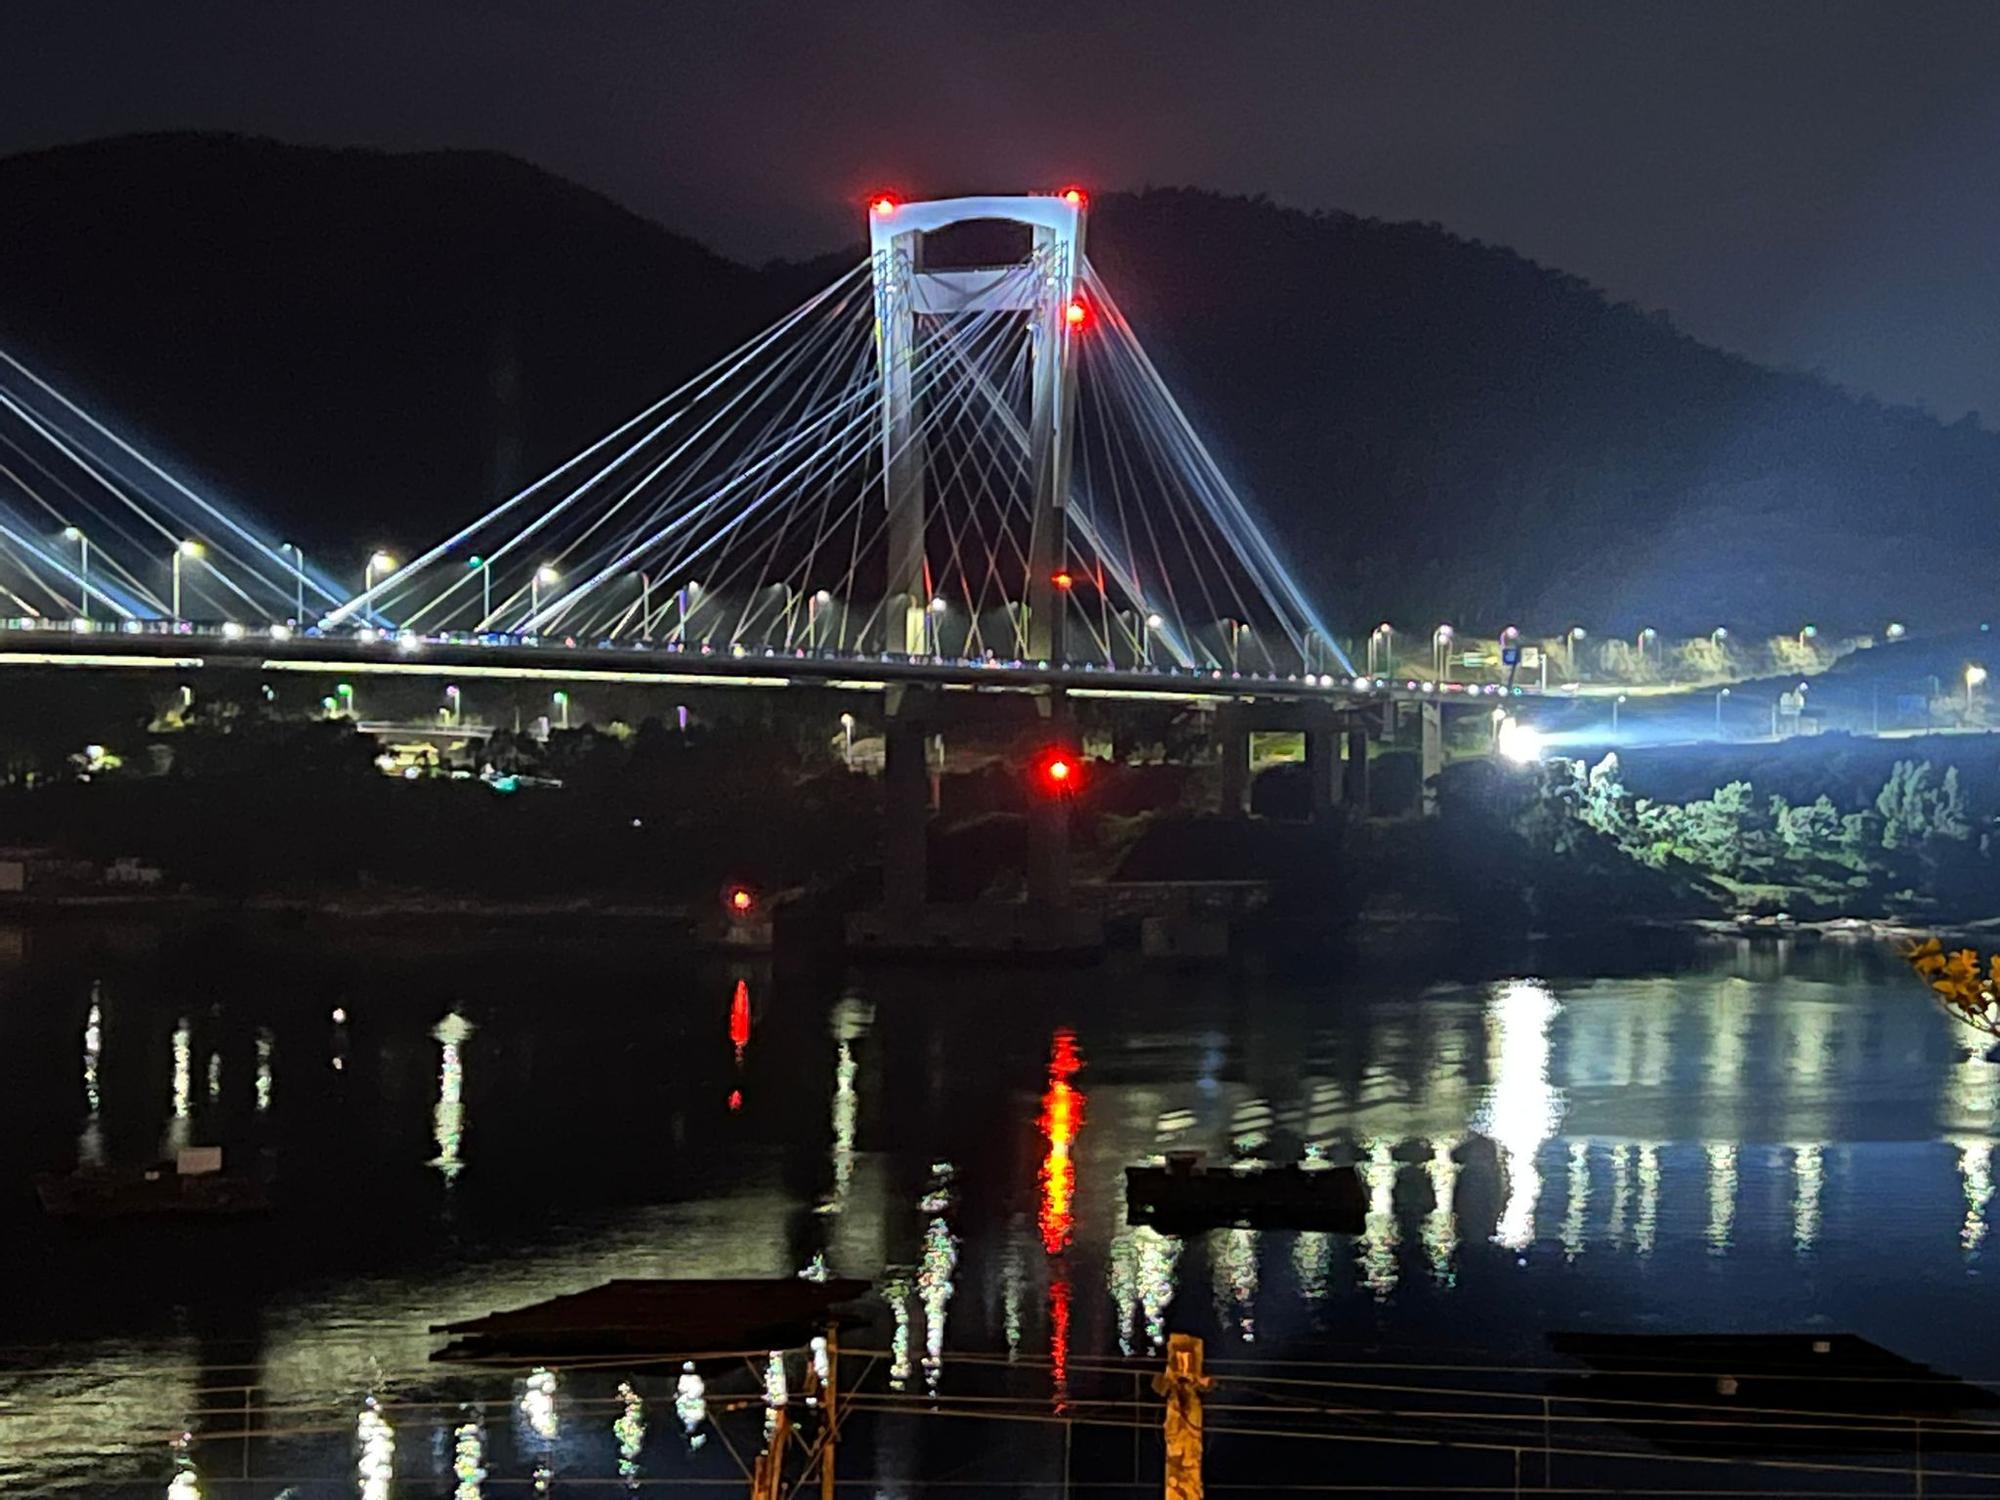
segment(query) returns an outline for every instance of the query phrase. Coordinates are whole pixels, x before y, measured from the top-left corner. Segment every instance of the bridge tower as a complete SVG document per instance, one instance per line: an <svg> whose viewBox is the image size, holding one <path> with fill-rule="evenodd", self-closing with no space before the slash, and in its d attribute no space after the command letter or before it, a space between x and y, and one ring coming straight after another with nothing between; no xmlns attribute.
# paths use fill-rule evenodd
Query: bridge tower
<svg viewBox="0 0 2000 1500"><path fill-rule="evenodd" d="M1024 598L1027 655L1054 663L1063 660L1065 598L1056 578L1066 557L1066 505L1075 417L1076 342L1092 312L1078 297L1084 253L1085 198L1072 189L1060 195L989 196L910 202L880 196L870 206L888 549L886 618L890 649L917 656L926 652L926 613L930 592L925 548L927 477L919 393L912 382L919 317L1017 310L1031 327L1031 403L1027 438L1032 510ZM1021 224L1032 230L1033 262L1041 273L1026 279L1008 274L1018 268L926 271L922 262L923 236L952 225L981 219Z"/></svg>

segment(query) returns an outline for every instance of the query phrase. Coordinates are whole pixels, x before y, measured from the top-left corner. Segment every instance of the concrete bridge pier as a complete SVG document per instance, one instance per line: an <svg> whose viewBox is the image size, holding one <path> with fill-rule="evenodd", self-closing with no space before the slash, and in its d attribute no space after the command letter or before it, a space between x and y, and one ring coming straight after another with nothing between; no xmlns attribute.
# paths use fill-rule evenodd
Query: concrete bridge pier
<svg viewBox="0 0 2000 1500"><path fill-rule="evenodd" d="M1026 893L1028 906L1049 911L1069 911L1072 895L1070 848L1071 799L1064 795L1048 795L1045 788L1033 788L1030 793L1027 818ZM1046 742L1077 751L1079 744L1066 696L1059 691L1037 700L1037 708L1044 721Z"/></svg>
<svg viewBox="0 0 2000 1500"><path fill-rule="evenodd" d="M1365 812L1367 804L1367 730L1350 714L1329 703L1286 704L1224 704L1216 710L1213 729L1220 755L1219 812L1232 818L1246 814L1250 780L1252 727L1303 734L1308 788L1308 817L1315 822L1331 817L1343 802Z"/></svg>
<svg viewBox="0 0 2000 1500"><path fill-rule="evenodd" d="M891 688L888 695L885 734L883 789L883 902L887 911L908 913L922 908L928 900L928 823L931 810L931 790L927 756L928 740L936 715L936 694L922 688Z"/></svg>
<svg viewBox="0 0 2000 1500"><path fill-rule="evenodd" d="M1220 751L1220 780L1219 811L1225 817L1240 817L1247 814L1251 756L1251 726L1243 705L1225 704L1216 709L1213 727Z"/></svg>
<svg viewBox="0 0 2000 1500"><path fill-rule="evenodd" d="M1436 779L1442 771L1444 761L1443 704L1433 700L1419 704L1420 734L1421 810L1425 816L1434 815L1437 809Z"/></svg>
<svg viewBox="0 0 2000 1500"><path fill-rule="evenodd" d="M1370 735L1366 728L1351 721L1345 732L1347 757L1342 770L1342 800L1359 816L1367 816L1370 803L1369 765L1368 759Z"/></svg>

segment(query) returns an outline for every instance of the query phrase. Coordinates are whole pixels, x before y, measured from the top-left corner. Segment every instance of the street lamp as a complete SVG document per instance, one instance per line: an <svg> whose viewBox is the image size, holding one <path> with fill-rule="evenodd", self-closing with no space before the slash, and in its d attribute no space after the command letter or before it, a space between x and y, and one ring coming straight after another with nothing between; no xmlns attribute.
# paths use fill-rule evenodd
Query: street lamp
<svg viewBox="0 0 2000 1500"><path fill-rule="evenodd" d="M65 526L62 534L64 538L78 544L80 551L80 567L79 574L81 594L81 616L87 622L90 618L89 584L88 580L89 542L87 537L76 525Z"/></svg>
<svg viewBox="0 0 2000 1500"><path fill-rule="evenodd" d="M1582 626L1572 626L1565 633L1566 646L1572 678L1581 681L1579 650L1579 642L1586 638L1587 632Z"/></svg>
<svg viewBox="0 0 2000 1500"><path fill-rule="evenodd" d="M1901 640L1906 634L1906 627L1899 622L1890 622L1886 628L1886 637L1890 640Z"/></svg>
<svg viewBox="0 0 2000 1500"><path fill-rule="evenodd" d="M1614 739L1618 737L1619 731L1620 708L1626 701L1626 695L1620 694L1613 698L1611 717L1611 732Z"/></svg>
<svg viewBox="0 0 2000 1500"><path fill-rule="evenodd" d="M545 586L552 586L559 582L561 575L552 565L544 563L536 568L531 577L531 615L528 623L531 629L536 628L536 623L541 611L540 601L541 589Z"/></svg>
<svg viewBox="0 0 2000 1500"><path fill-rule="evenodd" d="M1710 634L1709 638L1712 646L1720 650L1728 638L1729 632L1725 627L1717 627Z"/></svg>
<svg viewBox="0 0 2000 1500"><path fill-rule="evenodd" d="M926 621L930 636L930 654L935 657L941 655L941 629L942 617L948 608L947 601L941 597L934 597L929 601Z"/></svg>
<svg viewBox="0 0 2000 1500"><path fill-rule="evenodd" d="M444 692L447 702L447 722L455 727L463 724L461 689L456 684L445 686Z"/></svg>
<svg viewBox="0 0 2000 1500"><path fill-rule="evenodd" d="M1376 627L1369 637L1367 652L1367 666L1370 675L1389 675L1393 673L1393 628L1388 622L1383 622ZM1378 641L1381 659L1378 663Z"/></svg>
<svg viewBox="0 0 2000 1500"><path fill-rule="evenodd" d="M832 597L829 590L821 589L810 596L808 603L808 648L814 650L819 649L819 634L817 620L821 607L830 602Z"/></svg>
<svg viewBox="0 0 2000 1500"><path fill-rule="evenodd" d="M395 570L397 564L394 558L384 550L375 550L367 559L364 566L364 595L372 593L378 576L385 576Z"/></svg>
<svg viewBox="0 0 2000 1500"><path fill-rule="evenodd" d="M1164 625L1163 617L1157 613L1147 613L1144 622L1145 629L1142 636L1143 664L1149 669L1152 665L1153 637Z"/></svg>
<svg viewBox="0 0 2000 1500"><path fill-rule="evenodd" d="M1801 629L1798 636L1798 642L1801 647L1805 647L1817 637L1818 631L1816 625L1806 624Z"/></svg>
<svg viewBox="0 0 2000 1500"><path fill-rule="evenodd" d="M172 558L172 586L171 611L173 623L178 626L182 621L181 593L183 560L199 558L203 551L201 544L192 540L183 540L176 548Z"/></svg>
<svg viewBox="0 0 2000 1500"><path fill-rule="evenodd" d="M1433 676L1442 682L1447 677L1449 645L1453 638L1453 628L1447 623L1441 623L1433 632L1433 649L1434 653Z"/></svg>
<svg viewBox="0 0 2000 1500"><path fill-rule="evenodd" d="M1964 679L1966 694L1966 709L1969 715L1972 708L1974 689L1983 684L1988 679L1988 670L1981 665L1968 664L1964 671Z"/></svg>
<svg viewBox="0 0 2000 1500"><path fill-rule="evenodd" d="M491 602L490 597L491 583L490 560L482 555L474 555L468 561L468 567L480 572L482 607L479 625L484 630L491 617Z"/></svg>
<svg viewBox="0 0 2000 1500"><path fill-rule="evenodd" d="M1646 658L1647 648L1657 641L1658 631L1652 627L1645 627L1639 633L1637 639L1637 648L1639 657L1642 665Z"/></svg>
<svg viewBox="0 0 2000 1500"><path fill-rule="evenodd" d="M336 694L345 713L351 718L356 717L354 703L354 689L351 683L341 682L336 685Z"/></svg>
<svg viewBox="0 0 2000 1500"><path fill-rule="evenodd" d="M669 640L680 639L685 641L686 629L695 596L699 594L701 586L698 582L690 581L685 587L676 591L677 621L675 628L670 634Z"/></svg>
<svg viewBox="0 0 2000 1500"><path fill-rule="evenodd" d="M844 744L844 760L847 769L852 770L853 764L853 755L854 733L856 722L854 715L850 712L842 712L839 721L843 730Z"/></svg>
<svg viewBox="0 0 2000 1500"><path fill-rule="evenodd" d="M1715 716L1715 735L1718 740L1722 737L1722 707L1724 700L1732 696L1732 690L1725 686L1715 694L1714 708Z"/></svg>
<svg viewBox="0 0 2000 1500"><path fill-rule="evenodd" d="M559 727L565 730L570 729L570 696L565 690L555 690L552 695L552 702L559 712Z"/></svg>
<svg viewBox="0 0 2000 1500"><path fill-rule="evenodd" d="M293 619L294 624L304 625L303 595L304 591L304 569L302 548L292 542L281 542L279 552L292 554L294 558L295 588L295 611Z"/></svg>

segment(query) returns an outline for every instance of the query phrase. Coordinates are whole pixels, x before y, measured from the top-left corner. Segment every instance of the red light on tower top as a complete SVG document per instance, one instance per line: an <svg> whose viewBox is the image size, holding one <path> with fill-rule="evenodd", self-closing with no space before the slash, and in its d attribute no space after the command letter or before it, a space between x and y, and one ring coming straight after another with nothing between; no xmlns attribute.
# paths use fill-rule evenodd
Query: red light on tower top
<svg viewBox="0 0 2000 1500"><path fill-rule="evenodd" d="M1063 201L1075 208L1081 209L1088 205L1088 194L1078 186L1072 185L1065 188L1060 195Z"/></svg>
<svg viewBox="0 0 2000 1500"><path fill-rule="evenodd" d="M754 892L741 885L731 887L726 894L726 903L731 912L738 915L746 915L756 906Z"/></svg>
<svg viewBox="0 0 2000 1500"><path fill-rule="evenodd" d="M870 201L870 211L877 217L885 218L894 214L899 205L898 201L892 194L881 193L874 196Z"/></svg>

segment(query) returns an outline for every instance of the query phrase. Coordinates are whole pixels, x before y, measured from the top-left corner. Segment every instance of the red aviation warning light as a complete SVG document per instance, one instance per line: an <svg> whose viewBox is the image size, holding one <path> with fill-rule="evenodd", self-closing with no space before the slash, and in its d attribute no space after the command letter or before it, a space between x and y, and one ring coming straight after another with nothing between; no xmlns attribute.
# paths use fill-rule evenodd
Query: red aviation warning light
<svg viewBox="0 0 2000 1500"><path fill-rule="evenodd" d="M1067 303L1064 310L1065 323L1073 331L1081 331L1087 327L1092 317L1091 308L1085 300L1079 297L1073 297Z"/></svg>
<svg viewBox="0 0 2000 1500"><path fill-rule="evenodd" d="M1072 184L1061 191L1060 196L1064 202L1074 208L1081 209L1087 206L1088 196L1084 190Z"/></svg>
<svg viewBox="0 0 2000 1500"><path fill-rule="evenodd" d="M733 917L747 917L753 912L757 904L754 892L748 887L741 885L732 885L726 889L724 900L726 908Z"/></svg>
<svg viewBox="0 0 2000 1500"><path fill-rule="evenodd" d="M887 193L879 193L870 198L870 210L876 217L885 218L892 216L899 206L899 201L894 195Z"/></svg>
<svg viewBox="0 0 2000 1500"><path fill-rule="evenodd" d="M1055 588L1061 591L1069 591L1074 583L1073 575L1065 569L1058 571L1052 575L1051 581Z"/></svg>

